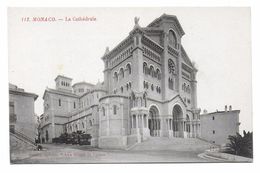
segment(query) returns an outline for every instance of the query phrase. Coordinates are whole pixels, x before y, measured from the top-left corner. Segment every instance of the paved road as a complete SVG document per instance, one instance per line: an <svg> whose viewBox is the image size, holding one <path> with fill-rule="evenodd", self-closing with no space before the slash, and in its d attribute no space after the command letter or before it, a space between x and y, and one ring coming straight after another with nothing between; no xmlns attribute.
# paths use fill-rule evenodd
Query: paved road
<svg viewBox="0 0 260 173"><path fill-rule="evenodd" d="M27 156L21 157L17 157L13 163L130 163L164 162L215 162L215 160L203 159L197 156L202 152L210 147L210 144L204 142L197 139L179 139L157 138L151 138L151 139L140 144L138 144L134 147L127 151L125 150L107 150L94 148L87 146L71 145L61 144L57 145L53 144L43 145L47 149L43 151L28 151Z"/></svg>

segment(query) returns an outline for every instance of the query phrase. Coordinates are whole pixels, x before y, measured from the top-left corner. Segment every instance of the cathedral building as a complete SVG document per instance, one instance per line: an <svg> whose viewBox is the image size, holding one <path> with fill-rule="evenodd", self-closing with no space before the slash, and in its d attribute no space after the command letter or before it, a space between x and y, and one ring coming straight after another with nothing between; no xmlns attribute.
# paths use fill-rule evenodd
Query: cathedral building
<svg viewBox="0 0 260 173"><path fill-rule="evenodd" d="M69 133L80 130L92 135L91 145L102 148L125 148L153 137L158 136L173 138L193 138L200 137L200 111L197 107L197 85L196 76L197 70L185 51L181 42L184 31L179 22L176 16L164 14L153 21L146 27L141 27L138 22L140 18L135 18L135 24L129 35L114 48L112 50L106 49L105 54L101 58L104 63L104 81L95 85L89 83L83 82L72 84L72 79L64 76L59 75L55 80L56 84L56 89L47 88L43 96L44 102L44 113L41 117L41 125L42 137L47 142L65 132Z"/></svg>

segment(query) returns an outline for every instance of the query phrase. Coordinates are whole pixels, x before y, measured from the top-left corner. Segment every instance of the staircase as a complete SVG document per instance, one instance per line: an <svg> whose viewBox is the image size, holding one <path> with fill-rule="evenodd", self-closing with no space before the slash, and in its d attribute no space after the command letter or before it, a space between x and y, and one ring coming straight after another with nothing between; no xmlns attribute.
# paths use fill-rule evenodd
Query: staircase
<svg viewBox="0 0 260 173"><path fill-rule="evenodd" d="M196 138L177 138L159 137L150 137L149 139L139 144L138 144L130 150L150 151L148 150L157 151L169 150L176 151L204 151L207 149L214 147L214 145L210 143L206 142Z"/></svg>
<svg viewBox="0 0 260 173"><path fill-rule="evenodd" d="M32 139L25 135L19 132L12 130L10 130L10 143L11 151L18 150L23 150L27 149L32 150L30 149L35 149L36 145L36 144Z"/></svg>

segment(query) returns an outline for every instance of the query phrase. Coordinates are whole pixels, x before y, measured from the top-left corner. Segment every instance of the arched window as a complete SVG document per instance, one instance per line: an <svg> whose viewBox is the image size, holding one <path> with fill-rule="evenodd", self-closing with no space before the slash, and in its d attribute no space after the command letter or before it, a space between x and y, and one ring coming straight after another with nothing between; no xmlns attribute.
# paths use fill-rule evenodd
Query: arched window
<svg viewBox="0 0 260 173"><path fill-rule="evenodd" d="M174 79L170 78L168 80L168 85L169 89L173 90L173 80Z"/></svg>
<svg viewBox="0 0 260 173"><path fill-rule="evenodd" d="M187 89L187 93L190 93L190 86L188 84Z"/></svg>
<svg viewBox="0 0 260 173"><path fill-rule="evenodd" d="M118 75L116 71L114 74L114 79L116 83L118 80Z"/></svg>
<svg viewBox="0 0 260 173"><path fill-rule="evenodd" d="M121 79L124 78L124 69L122 67L119 72L119 75Z"/></svg>
<svg viewBox="0 0 260 173"><path fill-rule="evenodd" d="M148 72L147 68L148 69L147 67L147 63L145 61L143 64L143 73L146 74L147 74L147 70Z"/></svg>
<svg viewBox="0 0 260 173"><path fill-rule="evenodd" d="M117 106L115 105L113 105L113 114L116 115L117 113Z"/></svg>
<svg viewBox="0 0 260 173"><path fill-rule="evenodd" d="M157 67L156 71L156 75L159 81L161 78L161 76L160 71Z"/></svg>
<svg viewBox="0 0 260 173"><path fill-rule="evenodd" d="M107 115L106 114L105 109L106 108L102 107L103 116Z"/></svg>
<svg viewBox="0 0 260 173"><path fill-rule="evenodd" d="M61 99L59 99L59 106L61 106Z"/></svg>
<svg viewBox="0 0 260 173"><path fill-rule="evenodd" d="M154 76L154 67L152 66L151 65L149 69L149 73L153 78Z"/></svg>
<svg viewBox="0 0 260 173"><path fill-rule="evenodd" d="M175 33L171 30L169 32L169 45L170 45L175 48L177 48L177 38Z"/></svg>
<svg viewBox="0 0 260 173"><path fill-rule="evenodd" d="M126 69L127 69L129 76L131 73L131 65L129 64L127 64Z"/></svg>
<svg viewBox="0 0 260 173"><path fill-rule="evenodd" d="M174 75L175 73L175 67L176 69L175 64L172 59L168 59L168 70L170 74Z"/></svg>

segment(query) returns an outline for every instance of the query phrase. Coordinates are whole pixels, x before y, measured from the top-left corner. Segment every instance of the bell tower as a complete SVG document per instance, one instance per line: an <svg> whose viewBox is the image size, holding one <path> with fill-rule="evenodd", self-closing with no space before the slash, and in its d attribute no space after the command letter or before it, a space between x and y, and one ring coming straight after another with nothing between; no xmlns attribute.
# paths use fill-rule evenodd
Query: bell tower
<svg viewBox="0 0 260 173"><path fill-rule="evenodd" d="M72 92L72 87L71 85L72 79L68 77L60 75L58 75L55 79L56 85L56 89L59 90L67 92L71 92L70 93Z"/></svg>

